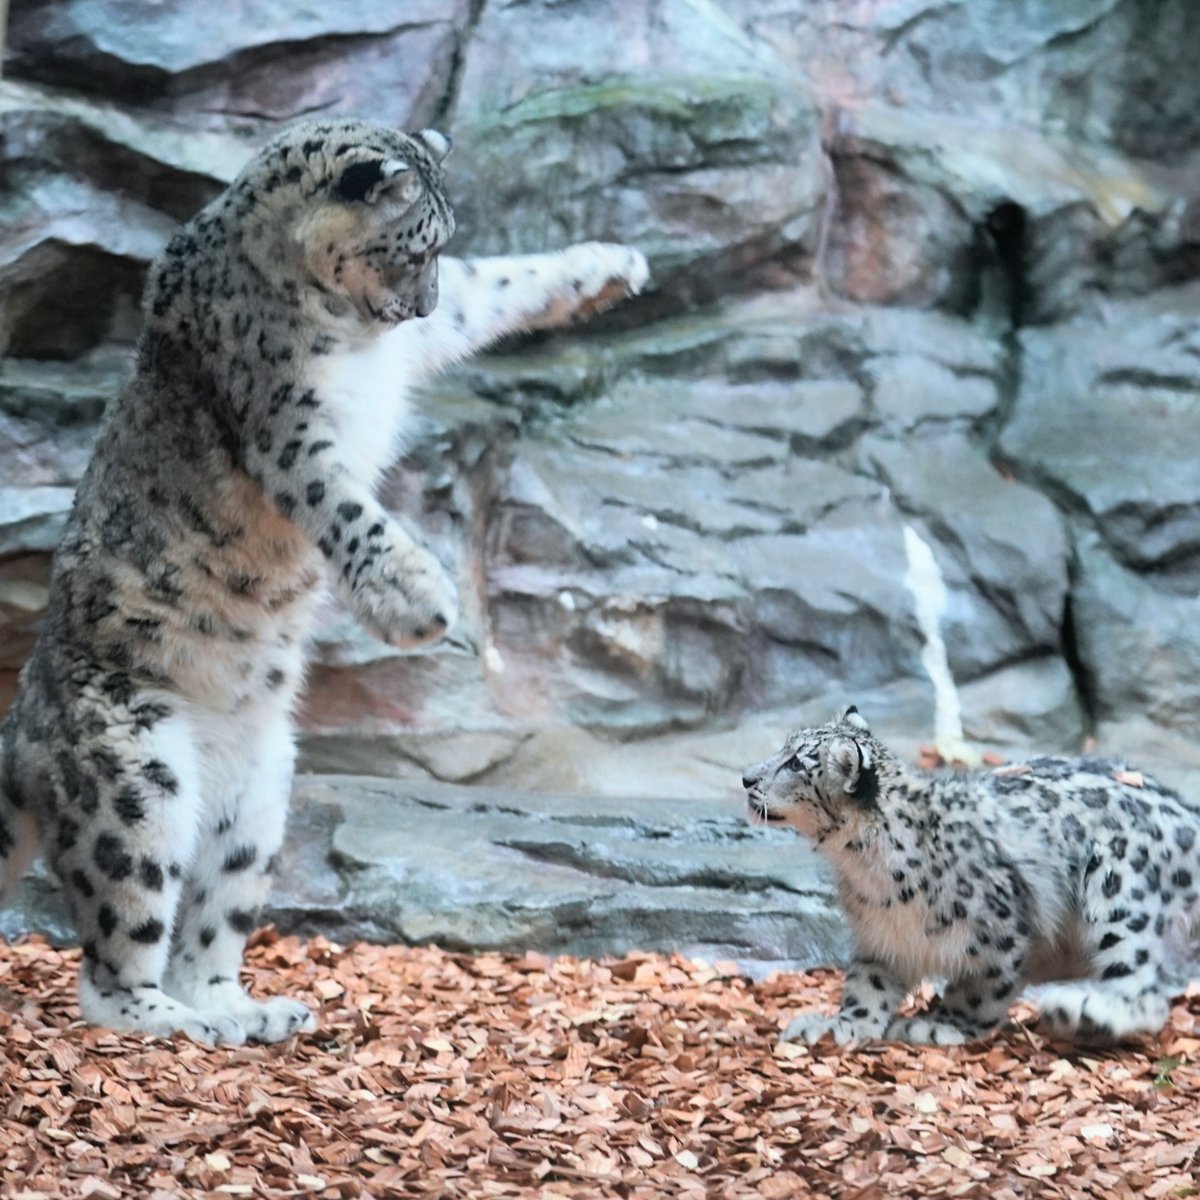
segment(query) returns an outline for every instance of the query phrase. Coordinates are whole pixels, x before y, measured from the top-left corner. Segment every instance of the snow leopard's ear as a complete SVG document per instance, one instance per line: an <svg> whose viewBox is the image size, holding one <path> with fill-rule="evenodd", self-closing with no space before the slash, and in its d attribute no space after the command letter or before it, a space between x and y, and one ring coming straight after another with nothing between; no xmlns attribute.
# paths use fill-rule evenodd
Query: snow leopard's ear
<svg viewBox="0 0 1200 1200"><path fill-rule="evenodd" d="M824 751L824 771L835 791L845 793L861 808L875 807L877 797L878 781L870 745L851 735L832 738Z"/></svg>
<svg viewBox="0 0 1200 1200"><path fill-rule="evenodd" d="M412 172L411 165L402 158L361 160L346 167L334 182L332 190L339 199L351 202L373 203L386 192L397 192L402 200L415 199L419 186Z"/></svg>
<svg viewBox="0 0 1200 1200"><path fill-rule="evenodd" d="M453 146L453 140L449 135L433 129L424 129L414 135L425 147L437 162L443 161L449 154Z"/></svg>
<svg viewBox="0 0 1200 1200"><path fill-rule="evenodd" d="M859 712L856 706L850 705L841 711L835 723L848 725L863 733L870 733L868 722Z"/></svg>

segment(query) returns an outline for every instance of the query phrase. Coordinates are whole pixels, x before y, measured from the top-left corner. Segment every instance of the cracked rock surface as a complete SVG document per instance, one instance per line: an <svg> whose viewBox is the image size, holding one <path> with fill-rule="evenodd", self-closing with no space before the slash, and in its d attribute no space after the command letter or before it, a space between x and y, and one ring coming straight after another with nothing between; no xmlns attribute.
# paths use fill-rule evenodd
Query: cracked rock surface
<svg viewBox="0 0 1200 1200"><path fill-rule="evenodd" d="M279 122L319 111L450 130L459 254L529 251L601 237L639 244L652 262L647 294L573 333L506 344L430 387L420 433L382 493L456 571L473 655L445 645L410 655L383 648L334 606L322 621L303 719L305 769L277 914L291 929L590 952L639 944L811 961L836 944L804 849L737 835L739 766L772 750L787 727L854 701L903 748L930 739L934 709L906 553L906 528L928 543L947 589L942 631L969 742L1008 754L1077 750L1086 738L1188 788L1200 784L1200 471L1200 76L1192 69L1200 12L1193 0L1089 0L1029 6L901 0L847 6L786 0L419 1L402 6L258 3L256 19L213 22L211 6L187 0L146 10L128 0L12 0L0 116L0 710L7 705L45 604L49 562L104 407L128 367L145 267L177 224L217 194ZM575 795L617 823L587 826Z"/></svg>
<svg viewBox="0 0 1200 1200"><path fill-rule="evenodd" d="M845 953L845 935L826 883L811 855L792 834L747 826L737 801L668 798L596 800L363 777L324 776L300 780L291 837L267 916L283 931L327 934L343 942L362 939L467 949L524 947L547 952L606 954L634 948L669 950L748 963L833 961ZM28 903L48 904L45 882L36 878L23 884ZM42 925L66 937L69 923L53 909L53 894ZM3 923L9 933L16 922L10 912Z"/></svg>

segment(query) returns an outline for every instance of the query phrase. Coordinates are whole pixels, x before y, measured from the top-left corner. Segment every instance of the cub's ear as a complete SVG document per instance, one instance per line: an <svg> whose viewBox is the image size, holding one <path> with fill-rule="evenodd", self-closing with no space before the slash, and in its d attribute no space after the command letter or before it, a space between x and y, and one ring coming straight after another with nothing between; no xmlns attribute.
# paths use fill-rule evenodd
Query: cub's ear
<svg viewBox="0 0 1200 1200"><path fill-rule="evenodd" d="M398 184L406 184L411 167L409 163L400 159L371 159L353 163L344 169L333 184L332 193L343 201L373 203L378 197Z"/></svg>
<svg viewBox="0 0 1200 1200"><path fill-rule="evenodd" d="M856 706L850 705L841 711L834 724L843 724L848 725L864 733L869 733L869 726L867 721L859 712Z"/></svg>
<svg viewBox="0 0 1200 1200"><path fill-rule="evenodd" d="M424 129L414 135L425 147L437 162L443 161L449 154L453 147L453 140L449 135L433 129Z"/></svg>
<svg viewBox="0 0 1200 1200"><path fill-rule="evenodd" d="M855 737L840 737L832 740L824 753L824 771L834 787L852 798L859 807L868 808L875 806L878 784L870 746L861 744Z"/></svg>

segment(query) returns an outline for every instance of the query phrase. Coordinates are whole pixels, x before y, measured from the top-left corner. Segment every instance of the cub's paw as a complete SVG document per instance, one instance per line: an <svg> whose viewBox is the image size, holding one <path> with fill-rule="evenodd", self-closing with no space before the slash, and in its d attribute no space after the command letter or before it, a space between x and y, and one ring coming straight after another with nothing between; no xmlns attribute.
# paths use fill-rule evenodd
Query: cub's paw
<svg viewBox="0 0 1200 1200"><path fill-rule="evenodd" d="M879 1036L880 1030L873 1025L842 1015L829 1016L815 1011L801 1012L792 1019L781 1035L781 1041L814 1044L827 1035L838 1045L867 1040Z"/></svg>
<svg viewBox="0 0 1200 1200"><path fill-rule="evenodd" d="M262 1043L277 1043L298 1033L316 1030L316 1019L310 1009L301 1002L285 997L276 997L263 1001L257 1001L243 994L230 1009L244 1029L247 1040Z"/></svg>
<svg viewBox="0 0 1200 1200"><path fill-rule="evenodd" d="M362 571L353 587L354 604L358 616L389 645L403 649L430 643L442 637L456 621L458 613L457 592L451 579L434 555L414 543L386 547Z"/></svg>
<svg viewBox="0 0 1200 1200"><path fill-rule="evenodd" d="M649 278L648 264L640 251L625 245L593 242L574 245L561 252L557 265L563 273L562 281L538 324L552 326L583 321L628 297L639 293Z"/></svg>
<svg viewBox="0 0 1200 1200"><path fill-rule="evenodd" d="M247 1032L238 1020L226 1014L209 1012L198 1012L193 1016L187 1017L179 1023L177 1031L203 1045L236 1047L244 1044L247 1039ZM160 1036L168 1036L169 1032L165 1027L159 1031Z"/></svg>
<svg viewBox="0 0 1200 1200"><path fill-rule="evenodd" d="M981 1035L977 1032L964 1029L951 1023L926 1016L919 1015L914 1017L897 1018L890 1023L885 1033L886 1039L911 1044L923 1044L939 1046L959 1045L975 1040Z"/></svg>

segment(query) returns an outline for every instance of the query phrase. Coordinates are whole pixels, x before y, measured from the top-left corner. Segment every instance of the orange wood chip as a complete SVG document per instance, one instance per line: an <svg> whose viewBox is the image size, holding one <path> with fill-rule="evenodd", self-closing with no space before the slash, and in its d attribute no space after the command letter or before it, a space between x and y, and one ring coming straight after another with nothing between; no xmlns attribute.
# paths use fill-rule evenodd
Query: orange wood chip
<svg viewBox="0 0 1200 1200"><path fill-rule="evenodd" d="M831 1045L779 1047L776 1034L794 1007L832 1004L840 981L835 971L775 975L753 984L733 967L647 953L600 961L357 945L342 949L319 937L304 943L266 931L248 953L247 977L255 993L303 996L323 1011L318 1032L279 1046L219 1050L85 1029L72 1000L78 952L58 952L37 939L1 947L0 1195L13 1200L318 1197L324 1200L381 1200L385 1197L691 1198L812 1197L858 1200L892 1197L1170 1197L1194 1194L1200 1163L1200 985L1177 1002L1164 1034L1107 1053L1050 1043L1032 1029L1032 1009L1015 1005L1010 1026L981 1045L943 1050L871 1043L846 1053Z"/></svg>

